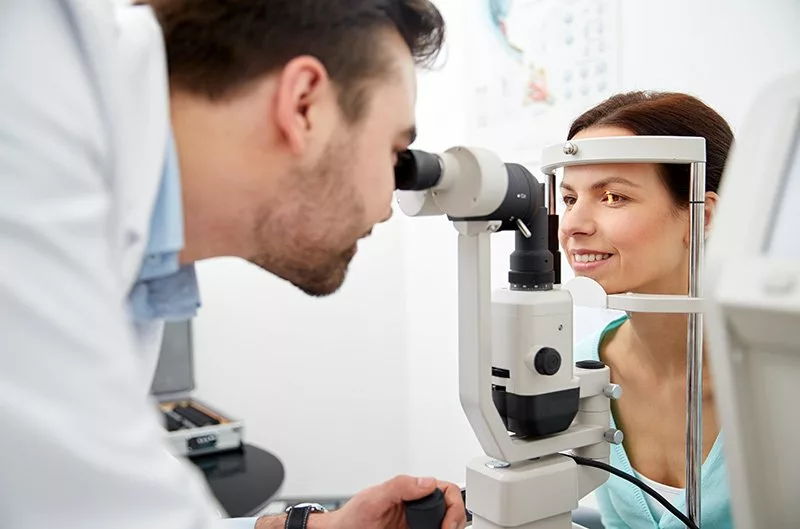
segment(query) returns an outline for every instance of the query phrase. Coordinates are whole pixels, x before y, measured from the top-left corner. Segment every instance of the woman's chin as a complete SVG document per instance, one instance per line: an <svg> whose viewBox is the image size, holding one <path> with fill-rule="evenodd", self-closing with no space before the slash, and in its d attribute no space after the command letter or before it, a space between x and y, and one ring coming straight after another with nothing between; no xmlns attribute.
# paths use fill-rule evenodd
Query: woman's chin
<svg viewBox="0 0 800 529"><path fill-rule="evenodd" d="M575 277L585 277L591 279L601 286L606 294L609 295L627 293L629 290L620 287L618 282L589 273L582 273L576 272Z"/></svg>

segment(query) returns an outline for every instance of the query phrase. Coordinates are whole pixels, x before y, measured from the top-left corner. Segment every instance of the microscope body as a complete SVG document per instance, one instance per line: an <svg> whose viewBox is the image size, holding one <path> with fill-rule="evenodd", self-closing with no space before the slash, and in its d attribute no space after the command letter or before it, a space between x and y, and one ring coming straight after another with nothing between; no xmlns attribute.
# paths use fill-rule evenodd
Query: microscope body
<svg viewBox="0 0 800 529"><path fill-rule="evenodd" d="M573 364L573 304L570 292L554 284L556 262L548 247L548 211L544 204L545 188L527 170L517 165L503 163L493 153L481 149L457 147L439 155L411 151L398 168L398 202L408 216L447 215L458 231L459 273L459 382L461 405L486 455L468 462L466 475L467 507L472 514L474 529L572 529L571 514L581 499L608 479L604 471L580 466L561 451L609 463L610 442L621 442L620 432L610 431L610 398L619 394L609 385L609 368L599 363L578 367ZM490 268L491 234L506 230L515 230L515 251L510 257L509 286L492 292Z"/></svg>
<svg viewBox="0 0 800 529"><path fill-rule="evenodd" d="M538 437L562 432L568 428L578 411L580 381L574 374L571 366L572 352L572 301L568 291L557 289L542 291L515 291L508 289L497 289L492 294L492 367L493 379L492 392L493 400L507 429L522 437Z"/></svg>
<svg viewBox="0 0 800 529"><path fill-rule="evenodd" d="M608 476L604 471L578 465L561 451L607 463L610 459L610 442L621 442L617 432L610 430L610 398L613 394L608 367L590 363L581 368L573 363L573 303L571 293L554 285L543 290L502 288L493 290L487 318L474 318L470 307L473 291L487 288L474 278L462 277L460 283L459 308L461 333L459 347L462 406L486 454L468 462L466 476L467 508L472 512L474 529L572 529L571 514L582 498L604 483ZM464 250L475 246L475 240L489 235L464 235L465 224L455 223L460 232L460 274L470 276L468 262L483 261L480 257L464 260ZM490 344L483 356L474 346L482 341L470 335L473 328L490 327ZM477 367L492 376L474 386L469 373ZM484 431L481 413L498 415L501 424L490 424L489 432ZM476 392L478 401L492 400L493 409L489 412L476 401ZM488 356L488 362L475 357Z"/></svg>
<svg viewBox="0 0 800 529"><path fill-rule="evenodd" d="M543 455L512 462L498 460L487 455L468 462L466 480L468 507L473 512L473 528L478 529L557 529L572 528L571 511L578 507L578 501L602 484L607 478L606 472L577 465L559 452L572 449L575 454L608 463L611 449L604 435L609 430L610 416L609 399L603 392L609 385L608 367L597 366L593 369L574 367L572 361L572 298L567 290L556 288L548 291L516 291L500 289L494 291L492 308L493 328L493 400L504 423L517 441L538 449ZM584 441L571 436L573 427L596 427L596 443L583 446Z"/></svg>

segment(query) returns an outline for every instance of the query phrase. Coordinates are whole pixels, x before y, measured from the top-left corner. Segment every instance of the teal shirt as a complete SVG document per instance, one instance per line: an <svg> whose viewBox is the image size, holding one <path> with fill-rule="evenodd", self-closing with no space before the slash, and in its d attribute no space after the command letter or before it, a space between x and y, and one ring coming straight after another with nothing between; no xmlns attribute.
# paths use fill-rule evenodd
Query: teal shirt
<svg viewBox="0 0 800 529"><path fill-rule="evenodd" d="M685 525L669 512L665 512L659 520L655 518L645 498L645 493L631 483L612 475L596 492L605 529L685 529ZM721 432L701 468L701 520L700 527L719 529L730 529L734 527L730 505L730 500L724 456L722 432ZM628 318L624 316L609 323L605 328L578 344L575 350L575 361L586 360L599 360L599 348L604 336L619 327ZM631 475L636 476L623 445L611 445L611 465ZM682 512L686 512L685 498L675 505ZM612 416L611 425L616 426Z"/></svg>

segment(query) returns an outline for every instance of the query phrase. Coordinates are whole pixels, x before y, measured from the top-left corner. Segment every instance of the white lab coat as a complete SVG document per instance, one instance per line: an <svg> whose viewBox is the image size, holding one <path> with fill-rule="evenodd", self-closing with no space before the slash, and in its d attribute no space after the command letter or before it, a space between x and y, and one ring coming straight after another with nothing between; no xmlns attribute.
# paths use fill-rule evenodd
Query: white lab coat
<svg viewBox="0 0 800 529"><path fill-rule="evenodd" d="M162 168L169 124L169 105L164 53L160 30L148 7L126 8L123 15L103 0L6 0L0 3L0 526L4 529L201 529L223 525L201 475L192 466L168 455L158 416L147 395L158 355L158 333L134 328L127 311L127 295L138 274Z"/></svg>

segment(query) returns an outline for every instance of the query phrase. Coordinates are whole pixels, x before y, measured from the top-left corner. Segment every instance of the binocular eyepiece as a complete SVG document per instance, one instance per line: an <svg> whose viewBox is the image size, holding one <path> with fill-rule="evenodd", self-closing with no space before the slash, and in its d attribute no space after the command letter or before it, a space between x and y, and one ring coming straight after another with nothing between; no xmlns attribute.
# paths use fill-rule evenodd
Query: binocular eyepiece
<svg viewBox="0 0 800 529"><path fill-rule="evenodd" d="M395 170L395 189L405 191L423 191L433 188L440 182L444 168L443 161L438 155L418 150L405 150L398 155L398 160Z"/></svg>
<svg viewBox="0 0 800 529"><path fill-rule="evenodd" d="M403 211L412 216L445 214L452 221L494 221L493 231L516 230L516 250L511 256L509 279L512 289L552 289L554 277L554 254L547 248L550 237L557 245L557 237L550 224L557 228L557 222L552 224L544 203L545 187L522 165L504 162L495 154L484 149L465 147L454 147L442 153L436 154L418 150L407 150L399 154L395 172L395 187L399 192L398 200Z"/></svg>
<svg viewBox="0 0 800 529"><path fill-rule="evenodd" d="M418 150L407 150L400 153L395 168L395 188L401 196L415 195L422 198L429 197L439 209L439 214L445 214L453 220L498 220L506 224L501 229L515 229L517 222L528 223L544 203L544 188L530 172L519 164L505 163L495 154L484 149L465 147L455 147L441 153L434 153ZM408 214L415 216L418 212L410 207Z"/></svg>

